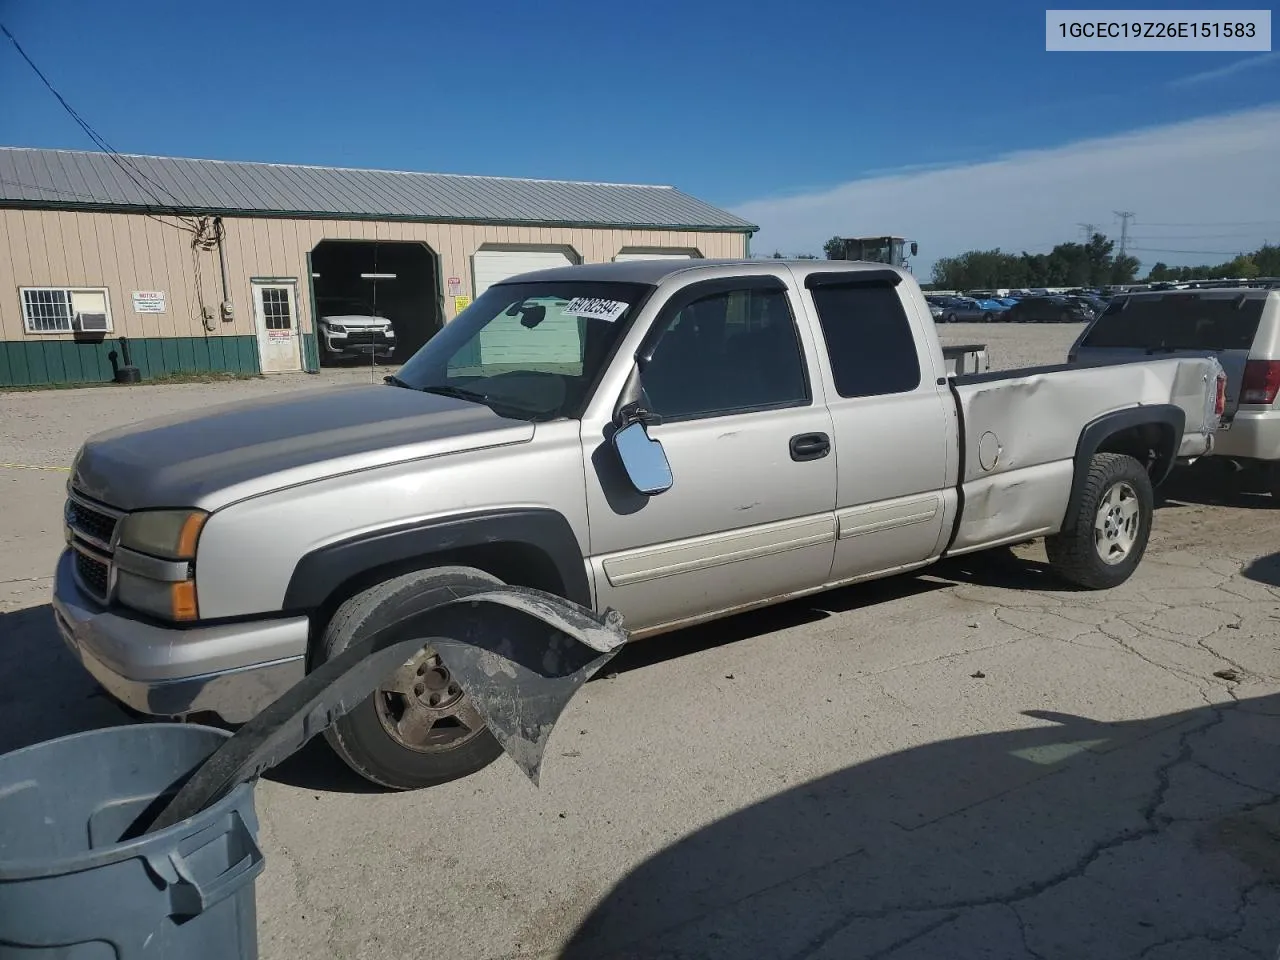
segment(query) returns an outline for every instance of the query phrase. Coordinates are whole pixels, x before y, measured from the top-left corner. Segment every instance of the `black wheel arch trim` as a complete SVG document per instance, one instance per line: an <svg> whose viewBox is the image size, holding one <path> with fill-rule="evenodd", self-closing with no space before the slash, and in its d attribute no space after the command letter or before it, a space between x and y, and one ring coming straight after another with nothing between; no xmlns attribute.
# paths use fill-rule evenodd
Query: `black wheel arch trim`
<svg viewBox="0 0 1280 960"><path fill-rule="evenodd" d="M581 548L568 520L559 512L545 508L507 508L399 525L360 535L320 547L302 557L294 568L284 597L285 610L313 610L323 605L344 582L380 567L471 548L506 544L533 548L547 557L559 575L565 599L592 608L593 597Z"/></svg>
<svg viewBox="0 0 1280 960"><path fill-rule="evenodd" d="M1155 425L1167 428L1172 432L1171 450L1159 457L1150 472L1153 487L1159 486L1168 476L1174 465L1185 428L1185 412L1179 407L1169 404L1153 404L1122 409L1105 414L1086 424L1079 437L1074 458L1074 468L1069 503L1075 503L1080 490L1087 478L1090 461L1107 440L1118 433L1137 427Z"/></svg>

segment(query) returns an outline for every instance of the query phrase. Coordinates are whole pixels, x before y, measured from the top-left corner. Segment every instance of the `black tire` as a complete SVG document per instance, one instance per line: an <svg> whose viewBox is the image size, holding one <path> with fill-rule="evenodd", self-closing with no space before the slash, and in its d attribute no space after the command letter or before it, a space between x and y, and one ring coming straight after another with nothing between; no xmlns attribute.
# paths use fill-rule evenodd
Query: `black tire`
<svg viewBox="0 0 1280 960"><path fill-rule="evenodd" d="M1085 481L1068 509L1061 532L1046 538L1045 545L1050 564L1056 574L1067 582L1091 590L1111 589L1128 580L1144 556L1150 534L1154 507L1154 495L1149 475L1141 463L1126 454L1099 453L1090 460ZM1127 541L1129 547L1121 554L1115 548ZM1113 503L1103 517L1103 506L1109 502ZM1104 530L1100 532L1095 528L1102 521ZM1109 501L1117 492L1118 502ZM1124 506L1132 500L1134 507Z"/></svg>
<svg viewBox="0 0 1280 960"><path fill-rule="evenodd" d="M954 313L951 313L945 318L945 322L950 323L956 323L957 319Z"/></svg>
<svg viewBox="0 0 1280 960"><path fill-rule="evenodd" d="M989 312L985 313L982 318L984 323L991 323L993 319L993 315Z"/></svg>
<svg viewBox="0 0 1280 960"><path fill-rule="evenodd" d="M428 672L442 683L448 705L455 707L454 725L441 726L448 716L427 728L427 741L415 748L408 746L391 732L394 699L402 705L402 716L411 709L405 695L379 690L324 731L330 747L351 769L375 784L397 790L419 789L462 778L482 769L501 756L501 747L482 721L474 730L478 717L462 695L458 697L446 669L431 667ZM390 623L431 591L462 585L501 585L501 580L472 567L450 566L417 571L380 583L348 599L338 608L328 624L314 654L318 663L332 659L352 644ZM430 649L419 655L418 673L423 673L423 664L430 664ZM417 705L426 713L426 703Z"/></svg>

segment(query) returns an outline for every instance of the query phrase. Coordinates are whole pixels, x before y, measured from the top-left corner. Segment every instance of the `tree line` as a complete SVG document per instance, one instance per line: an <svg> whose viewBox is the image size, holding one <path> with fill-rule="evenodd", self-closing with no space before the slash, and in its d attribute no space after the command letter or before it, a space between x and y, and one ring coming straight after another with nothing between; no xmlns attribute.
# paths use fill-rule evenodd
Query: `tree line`
<svg viewBox="0 0 1280 960"><path fill-rule="evenodd" d="M936 261L932 271L933 287L940 289L1030 288L1043 287L1097 287L1138 282L1140 262L1136 257L1115 253L1115 242L1101 233L1094 233L1087 243L1066 242L1058 244L1047 254L1007 253L999 249L971 251ZM1223 278L1252 278L1262 276L1280 276L1280 246L1265 244L1255 251L1215 265L1171 267L1161 262L1154 263L1145 280L1149 282Z"/></svg>
<svg viewBox="0 0 1280 960"><path fill-rule="evenodd" d="M937 260L932 269L932 287L938 289L964 290L997 288L1092 287L1139 282L1140 261L1136 257L1115 253L1115 241L1096 231L1086 243L1066 242L1058 244L1048 254L1010 253L998 249L971 251ZM1242 254L1217 265L1172 267L1162 262L1154 263L1144 280L1148 282L1182 282L1199 279L1272 277L1280 276L1280 245L1266 243L1251 253ZM837 235L823 244L825 259L842 259L844 243ZM802 254L800 259L818 259L813 254ZM772 258L784 258L783 253L774 251Z"/></svg>

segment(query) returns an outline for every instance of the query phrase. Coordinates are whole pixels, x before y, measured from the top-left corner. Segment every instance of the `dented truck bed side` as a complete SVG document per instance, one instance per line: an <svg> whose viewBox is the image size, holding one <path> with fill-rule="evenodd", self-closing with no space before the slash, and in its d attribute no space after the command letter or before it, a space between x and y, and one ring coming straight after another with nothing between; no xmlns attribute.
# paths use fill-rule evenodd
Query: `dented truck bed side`
<svg viewBox="0 0 1280 960"><path fill-rule="evenodd" d="M1093 454L1109 448L1146 455L1144 445L1166 451L1152 473L1157 483L1164 478L1175 459L1202 455L1211 447L1215 422L1212 385L1220 368L1210 357L1149 360L1092 367L1064 365L954 378L950 385L959 411L964 451L961 478L962 509L955 537L947 552L955 554L1058 532L1073 489L1073 481Z"/></svg>

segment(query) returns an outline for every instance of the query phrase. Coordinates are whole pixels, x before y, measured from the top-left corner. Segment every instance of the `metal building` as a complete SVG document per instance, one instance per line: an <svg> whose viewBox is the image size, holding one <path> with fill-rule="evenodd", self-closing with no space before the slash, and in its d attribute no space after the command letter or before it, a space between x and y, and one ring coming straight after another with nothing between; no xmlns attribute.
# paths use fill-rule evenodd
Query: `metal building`
<svg viewBox="0 0 1280 960"><path fill-rule="evenodd" d="M0 386L110 380L122 354L121 337L144 378L198 371L265 373L318 369L369 342L390 362L401 362L490 284L516 273L562 264L654 257L745 257L755 225L670 187L399 172L0 147ZM360 316L386 318L385 330L358 320Z"/></svg>

